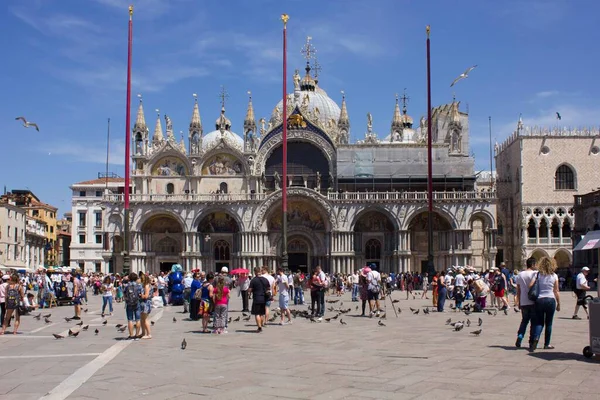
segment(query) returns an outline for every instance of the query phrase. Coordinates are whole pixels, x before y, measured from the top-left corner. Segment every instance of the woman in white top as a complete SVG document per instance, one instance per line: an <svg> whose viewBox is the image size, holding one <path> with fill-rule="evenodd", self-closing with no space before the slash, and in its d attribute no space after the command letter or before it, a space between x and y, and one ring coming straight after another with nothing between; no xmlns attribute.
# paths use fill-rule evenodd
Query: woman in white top
<svg viewBox="0 0 600 400"><path fill-rule="evenodd" d="M529 286L531 288L538 280L539 288L539 292L538 297L535 303L535 309L532 323L533 327L533 339L528 350L532 352L536 349L540 336L545 325L545 332L544 349L554 349L554 346L550 345L554 312L560 310L559 281L557 276L554 272L557 266L554 260L544 256L538 263L538 274L535 275Z"/></svg>
<svg viewBox="0 0 600 400"><path fill-rule="evenodd" d="M101 287L102 294L103 298L102 315L103 317L105 314L105 309L108 303L109 307L110 314L112 317L113 309L113 299L114 285L112 284L110 276L106 276Z"/></svg>

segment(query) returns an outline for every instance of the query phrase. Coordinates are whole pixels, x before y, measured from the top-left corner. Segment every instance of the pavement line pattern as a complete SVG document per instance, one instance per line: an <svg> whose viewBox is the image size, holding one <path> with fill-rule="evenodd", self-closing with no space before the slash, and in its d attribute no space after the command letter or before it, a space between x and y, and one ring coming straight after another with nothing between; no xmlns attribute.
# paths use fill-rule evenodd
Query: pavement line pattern
<svg viewBox="0 0 600 400"><path fill-rule="evenodd" d="M52 358L75 357L82 357L97 356L103 353L79 353L77 354L65 354L43 355L29 355L7 356L0 356L0 359L27 359L34 358L32 359L43 358Z"/></svg>
<svg viewBox="0 0 600 400"><path fill-rule="evenodd" d="M122 340L109 348L87 364L77 370L49 392L40 398L40 400L64 400L94 375L99 370L107 364L132 343L132 341L126 340ZM163 316L163 309L151 320L158 321Z"/></svg>
<svg viewBox="0 0 600 400"><path fill-rule="evenodd" d="M39 328L33 330L29 332L31 334L39 332L52 326L56 325L56 323L50 323L52 324L47 324Z"/></svg>

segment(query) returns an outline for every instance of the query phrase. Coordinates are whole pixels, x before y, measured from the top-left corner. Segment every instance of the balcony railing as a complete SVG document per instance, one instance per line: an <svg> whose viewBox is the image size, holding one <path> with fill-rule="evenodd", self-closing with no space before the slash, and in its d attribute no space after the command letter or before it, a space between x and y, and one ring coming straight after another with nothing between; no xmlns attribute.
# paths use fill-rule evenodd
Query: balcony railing
<svg viewBox="0 0 600 400"><path fill-rule="evenodd" d="M228 202L261 201L265 200L270 193L233 193L229 194L130 194L130 202ZM335 192L326 193L329 201L352 202L423 202L428 200L428 196L427 192L345 192L339 193ZM461 191L459 192L433 192L433 197L434 201L487 201L496 200L496 192L468 191ZM123 194L109 194L103 196L103 200L109 202L118 203L123 202Z"/></svg>
<svg viewBox="0 0 600 400"><path fill-rule="evenodd" d="M251 201L263 201L267 196L263 193L234 193L230 194L130 194L130 202L228 202ZM104 195L103 200L105 201L117 203L122 202L124 198L122 194L112 194L108 195Z"/></svg>
<svg viewBox="0 0 600 400"><path fill-rule="evenodd" d="M344 192L342 193L328 193L328 199L334 201L387 201L401 202L420 201L428 201L428 192ZM464 191L459 192L433 192L433 201L458 201L471 200L475 201L490 200L496 200L496 192Z"/></svg>

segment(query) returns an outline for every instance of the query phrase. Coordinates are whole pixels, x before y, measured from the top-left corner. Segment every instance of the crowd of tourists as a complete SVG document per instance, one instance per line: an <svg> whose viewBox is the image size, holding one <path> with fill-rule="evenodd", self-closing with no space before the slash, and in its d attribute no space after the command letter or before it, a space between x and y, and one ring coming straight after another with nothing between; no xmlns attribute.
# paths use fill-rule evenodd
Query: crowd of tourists
<svg viewBox="0 0 600 400"><path fill-rule="evenodd" d="M302 271L277 270L273 276L267 267L255 268L252 275L246 270L230 275L227 267L223 267L218 273L198 271L183 273L181 283L183 287L183 308L190 320L201 321L201 333L227 334L229 301L235 290L242 301L242 313L254 315L258 333L279 316L281 325L292 324L290 304L299 305L309 304L309 318L321 321L326 311L325 296L341 296L347 291L351 293L351 301L361 303L360 316L378 318L381 312L380 299L393 291L406 292L406 297L432 299L432 306L439 312L444 312L447 298L454 300L453 310L462 311L466 300L473 300L473 305L468 306L469 311L478 312L490 307L506 311L512 306L523 314L516 344L520 347L528 324L532 324L529 339L530 350L534 351L545 326L545 348L553 348L550 343L554 310L560 311L560 280L555 272L556 265L553 259L543 258L538 263L532 258L527 261L527 269L523 271L509 271L504 264L481 273L468 266L452 268L435 273L430 277L428 273L379 273L375 264L368 265L350 274L326 274L319 265L308 274ZM174 302L172 290L171 274L164 272L155 275L142 272L125 275L96 273L86 274L77 269L62 271L40 269L36 273L3 275L0 290L2 333L6 331L14 316L14 333L19 329L20 316L56 301L66 301L74 307L73 321L81 319L82 305L87 304L88 295L102 296L101 317L112 316L115 303L124 303L130 340L152 339L150 317L153 308L163 307ZM572 318L580 319L578 314L581 307L587 315L586 294L592 284L587 280L589 268L584 267L575 279L574 291L578 301ZM536 300L527 295L534 285L538 293ZM270 309L276 300L277 313L270 319Z"/></svg>

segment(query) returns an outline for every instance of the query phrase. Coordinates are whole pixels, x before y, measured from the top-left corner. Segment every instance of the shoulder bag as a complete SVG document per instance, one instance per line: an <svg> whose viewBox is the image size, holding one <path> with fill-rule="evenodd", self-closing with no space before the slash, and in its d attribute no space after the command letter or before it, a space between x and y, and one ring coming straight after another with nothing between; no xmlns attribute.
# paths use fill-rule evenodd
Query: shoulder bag
<svg viewBox="0 0 600 400"><path fill-rule="evenodd" d="M533 285L529 287L528 294L528 299L534 302L538 300L539 294L539 281L538 276L539 278L539 271L535 276L535 281Z"/></svg>

